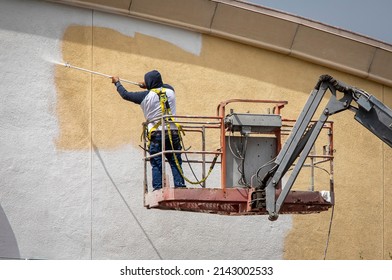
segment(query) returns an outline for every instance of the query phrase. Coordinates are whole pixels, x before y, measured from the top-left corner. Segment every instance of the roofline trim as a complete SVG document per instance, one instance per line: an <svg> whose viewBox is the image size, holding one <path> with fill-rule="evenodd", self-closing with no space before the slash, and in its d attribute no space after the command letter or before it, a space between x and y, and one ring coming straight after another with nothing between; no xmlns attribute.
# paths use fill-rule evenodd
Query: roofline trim
<svg viewBox="0 0 392 280"><path fill-rule="evenodd" d="M390 44L381 40L375 39L368 36L351 31L331 25L327 24L314 20L292 14L278 10L267 7L260 6L246 1L240 0L211 0L211 1L224 4L233 6L255 12L270 16L295 23L315 29L333 34L342 37L355 41L390 51L392 52L392 44Z"/></svg>
<svg viewBox="0 0 392 280"><path fill-rule="evenodd" d="M293 44L295 37L290 48L285 48L271 43L259 41L251 38L240 36L211 28L213 24L216 13L214 12L211 18L209 28L166 18L158 17L153 15L131 11L127 9L121 9L93 3L76 0L45 0L51 2L74 6L136 18L170 26L181 28L234 41L283 54L337 70L377 82L388 86L392 86L392 80L376 74L370 73L373 60L369 63L368 72L352 67L351 67L306 53L297 51L292 49ZM236 0L208 0L215 3L215 12L219 5L225 5L242 9L247 10L294 23L298 25L297 30L301 25L321 32L325 32L334 35L375 48L375 52L380 49L392 54L392 45L379 41L351 32L292 15L268 8L253 5L247 2Z"/></svg>

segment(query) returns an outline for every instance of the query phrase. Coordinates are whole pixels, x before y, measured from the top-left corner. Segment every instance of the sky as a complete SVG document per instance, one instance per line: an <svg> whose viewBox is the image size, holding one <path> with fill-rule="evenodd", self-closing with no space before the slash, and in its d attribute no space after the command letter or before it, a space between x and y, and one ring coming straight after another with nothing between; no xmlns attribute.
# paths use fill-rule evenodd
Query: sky
<svg viewBox="0 0 392 280"><path fill-rule="evenodd" d="M336 27L350 31L381 41L392 44L392 15L392 0L245 0L248 2L267 7L327 24Z"/></svg>

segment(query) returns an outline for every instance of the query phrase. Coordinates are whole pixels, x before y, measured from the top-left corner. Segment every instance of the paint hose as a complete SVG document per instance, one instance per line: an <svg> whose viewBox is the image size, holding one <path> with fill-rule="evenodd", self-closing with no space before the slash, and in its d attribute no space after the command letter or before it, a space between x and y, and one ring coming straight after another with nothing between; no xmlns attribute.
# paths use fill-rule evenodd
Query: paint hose
<svg viewBox="0 0 392 280"><path fill-rule="evenodd" d="M60 63L60 64L65 66L65 67L74 69L82 71L96 75L102 76L104 77L110 78L114 77L103 73L98 72L83 68L71 65L70 63L66 62L64 63ZM144 86L140 83L127 80L123 79L120 79L121 82L123 82L139 86L139 87L143 87Z"/></svg>

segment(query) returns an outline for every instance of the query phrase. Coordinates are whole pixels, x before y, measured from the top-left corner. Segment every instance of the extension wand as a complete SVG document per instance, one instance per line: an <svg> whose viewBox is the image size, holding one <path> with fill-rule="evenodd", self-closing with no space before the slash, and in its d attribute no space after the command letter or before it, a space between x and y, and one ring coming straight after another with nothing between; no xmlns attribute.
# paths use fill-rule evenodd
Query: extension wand
<svg viewBox="0 0 392 280"><path fill-rule="evenodd" d="M96 75L103 76L103 77L112 78L112 76L102 73L94 71L79 67L71 65L70 63L66 62L64 63L60 63L60 64L65 66L66 67L71 68L82 71ZM139 83L123 79L120 79L121 82L123 82L139 86L140 87L144 86L143 85Z"/></svg>

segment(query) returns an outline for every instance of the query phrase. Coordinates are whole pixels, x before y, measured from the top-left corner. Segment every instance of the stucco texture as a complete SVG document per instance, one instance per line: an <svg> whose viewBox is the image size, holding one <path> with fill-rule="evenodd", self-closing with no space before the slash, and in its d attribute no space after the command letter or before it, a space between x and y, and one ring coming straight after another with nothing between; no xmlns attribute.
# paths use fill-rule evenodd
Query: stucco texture
<svg viewBox="0 0 392 280"><path fill-rule="evenodd" d="M288 100L289 104L284 110L284 117L296 118L319 75L327 72L346 82L367 90L388 104L388 88L282 55L204 35L200 56L192 54L168 42L138 33L133 38L107 28L73 26L66 30L63 43L63 56L66 61L75 61L76 65L89 66L94 70L140 81L147 70L158 69L166 82L176 87L178 114L205 115L214 115L216 106L221 101L233 98ZM381 259L388 256L385 239L389 230L386 207L388 200L384 190L388 176L388 148L376 138L354 121L350 113L346 112L331 119L336 122L334 136L336 152L335 166L336 198L335 213L327 259ZM57 66L58 92L64 97L59 99L58 108L64 109L65 114L59 113L60 122L68 125L61 129L58 149L85 148L82 141L78 141L78 124L88 124L92 120L92 140L94 145L103 149L113 148L130 143L136 146L140 140L140 127L143 117L138 106L122 101L108 78L94 77ZM285 242L285 259L323 259L331 212L316 215L294 216L293 226ZM72 44L86 39L87 47L82 44L82 50L86 49L86 55L76 56ZM74 87L70 92L78 92L79 97L66 95L70 90L61 83ZM67 106L87 113L68 115L73 112ZM253 111L250 107L240 106L237 110ZM69 76L60 75L73 75L77 81L71 85ZM126 85L129 90L139 89ZM89 103L91 89L93 94ZM92 109L92 115L87 114Z"/></svg>
<svg viewBox="0 0 392 280"><path fill-rule="evenodd" d="M44 259L283 259L283 242L291 223L291 216L284 217L274 224L269 223L266 217L230 217L170 211L149 210L143 207L143 173L142 150L138 148L142 117L139 107L126 102L119 97L109 79L93 76L57 65L56 62L67 61L75 65L137 80L148 70L160 67L165 80L177 87L178 83L160 65L166 65L167 61L135 55L140 65L133 64L127 44L141 36L143 48L148 39L166 46L177 46L179 51L198 55L201 50L201 34L133 19L38 1L1 1L0 20L0 48L1 68L5 70L1 86L2 93L0 135L1 146L0 223L0 258ZM22 89L15 89L15 78L23 79ZM101 35L119 39L110 44ZM124 42L124 50L111 48ZM209 112L214 115L216 105L212 104ZM108 54L114 54L109 64ZM18 17L13 16L18 10ZM142 64L153 61L150 65Z"/></svg>
<svg viewBox="0 0 392 280"><path fill-rule="evenodd" d="M126 250L139 247L138 251L130 253L125 251L116 252L114 256L126 256L134 258L241 258L281 258L283 254L283 241L290 223L290 217L283 217L279 224L285 224L272 232L274 243L268 245L268 238L259 236L260 228L252 232L246 227L235 225L243 223L247 220L256 227L261 223L263 228L270 230L277 227L266 221L266 217L225 217L141 209L143 201L142 195L142 153L139 148L143 117L140 107L123 100L116 91L110 79L57 65L55 71L55 82L58 95L56 113L59 120L59 133L55 143L59 150L93 150L92 156L93 240L94 256L98 258L106 256L115 248L122 247ZM243 98L257 98L257 90L252 78L246 78L247 69L241 78L235 71L226 72L211 67L216 59L224 63L224 58L214 58L215 48L226 41L206 37L207 48L203 49L200 55L196 55L167 41L137 33L133 37L124 35L112 29L86 26L71 26L65 30L61 48L63 60L73 65L138 81L143 80L144 73L152 69L159 69L165 82L172 84L177 92L177 113L185 115L201 115L216 116L216 105L221 101L235 96L231 92L239 92ZM120 235L113 237L113 229L107 227L108 223L116 226L116 222L111 222L111 217L116 216L115 221L130 214L134 218L143 235L145 223L155 226L154 232L145 232L148 242L150 234L154 236L149 246L140 242L145 238L134 233L135 228L127 222L122 226ZM215 133L207 142L209 146L219 147L219 134ZM244 241L248 239L261 239L257 243L264 248L255 249L252 241L245 246ZM208 241L204 238L198 242L187 243L189 238L193 239L197 236L208 236ZM221 231L229 232L230 242L220 235ZM185 137L186 145L195 146L192 138ZM250 91L242 93L243 84L250 84ZM123 148L131 145L132 154L124 153ZM117 151L129 157L119 161ZM140 90L140 88L123 83L130 90ZM211 243L215 244L219 250L210 250ZM233 250L232 245L244 247ZM257 55L257 49L248 49ZM141 221L139 216L149 215ZM154 246L164 246L161 250ZM184 251L185 246L192 249ZM142 247L150 248L145 252ZM156 242L156 233L160 236ZM127 232L130 237L123 237ZM138 215L133 211L141 211ZM216 225L204 226L211 223Z"/></svg>
<svg viewBox="0 0 392 280"><path fill-rule="evenodd" d="M65 67L54 62L68 62L73 65L135 81L142 81L145 72L157 68L162 74L164 81L176 87L177 114L216 116L216 108L220 101L236 98L285 100L289 102L283 110L283 117L293 119L298 116L319 76L327 73L340 80L369 92L392 107L392 89L357 77L270 51L211 36L135 19L37 1L0 1L0 38L4 40L0 47L1 68L7 70L0 90L9 94L2 97L1 116L5 121L1 123L0 251L8 254L0 257L59 259L323 259L332 211L309 215L281 215L277 222L269 222L266 216L237 217L147 209L143 208L143 154L139 146L143 116L139 106L122 100L109 79ZM392 189L392 150L355 121L351 112L345 112L334 116L335 180L336 203L326 259L390 259L392 252ZM15 77L24 77L30 95L15 94ZM238 112L264 112L268 108L238 104L231 106ZM211 134L207 144L211 149L219 146L219 136ZM307 189L308 179L301 175L296 188ZM188 146L196 145L193 139L184 137ZM15 9L19 11L18 21L10 16ZM124 84L128 90L140 90L135 86ZM324 179L317 188L328 189ZM57 22L49 27L45 22Z"/></svg>

